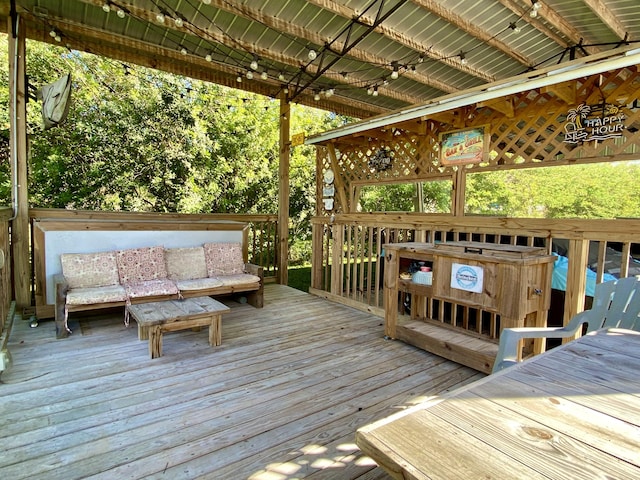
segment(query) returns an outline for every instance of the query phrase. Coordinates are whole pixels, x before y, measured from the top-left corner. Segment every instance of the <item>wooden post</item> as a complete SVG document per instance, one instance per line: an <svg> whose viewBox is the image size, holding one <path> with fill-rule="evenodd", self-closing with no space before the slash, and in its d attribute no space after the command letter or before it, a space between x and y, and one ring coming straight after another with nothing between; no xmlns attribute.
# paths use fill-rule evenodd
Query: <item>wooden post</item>
<svg viewBox="0 0 640 480"><path fill-rule="evenodd" d="M280 116L279 120L280 126L279 184L278 230L279 245L278 246L278 283L284 285L288 285L288 246L289 224L289 207L290 187L289 183L290 177L289 172L291 143L290 142L290 105L284 92L280 98Z"/></svg>
<svg viewBox="0 0 640 480"><path fill-rule="evenodd" d="M569 240L568 257L567 287L564 305L564 311L563 324L566 326L573 317L584 310L586 287L586 276L585 272L588 262L589 244L589 240L580 239L576 240ZM571 340L566 338L565 343Z"/></svg>
<svg viewBox="0 0 640 480"><path fill-rule="evenodd" d="M30 290L28 194L27 175L26 91L26 35L24 23L18 16L14 24L10 15L8 22L9 79L10 115L10 148L12 165L11 169L13 190L14 216L12 223L12 247L14 296L18 307L30 306L31 302Z"/></svg>
<svg viewBox="0 0 640 480"><path fill-rule="evenodd" d="M344 234L345 226L342 224L332 224L331 227L333 242L331 256L332 254L331 277L331 286L330 291L333 295L342 296L343 290L344 266Z"/></svg>
<svg viewBox="0 0 640 480"><path fill-rule="evenodd" d="M465 201L466 175L463 168L460 165L457 170L453 179L452 210L452 214L455 216L464 216L465 205Z"/></svg>

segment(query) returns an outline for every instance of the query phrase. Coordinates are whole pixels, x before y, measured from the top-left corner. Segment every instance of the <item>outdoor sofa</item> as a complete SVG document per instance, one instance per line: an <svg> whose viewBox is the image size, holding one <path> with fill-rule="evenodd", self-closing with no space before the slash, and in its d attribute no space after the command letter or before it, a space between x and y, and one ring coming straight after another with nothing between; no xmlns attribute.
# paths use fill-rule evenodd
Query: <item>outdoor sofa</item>
<svg viewBox="0 0 640 480"><path fill-rule="evenodd" d="M167 248L157 246L93 253L61 253L62 274L55 277L56 299L55 311L56 333L58 338L66 338L71 331L68 326L68 316L70 312L82 311L164 300L202 296L215 296L246 292L247 302L257 308L263 307L263 268L243 262L242 244L220 242L185 248ZM125 323L128 324L128 312L125 307Z"/></svg>

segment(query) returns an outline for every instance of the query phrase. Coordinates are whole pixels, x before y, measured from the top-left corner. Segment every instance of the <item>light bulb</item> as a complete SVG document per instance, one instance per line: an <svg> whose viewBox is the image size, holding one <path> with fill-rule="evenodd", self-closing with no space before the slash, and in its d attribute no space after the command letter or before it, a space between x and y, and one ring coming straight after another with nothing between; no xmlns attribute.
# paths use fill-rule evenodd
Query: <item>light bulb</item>
<svg viewBox="0 0 640 480"><path fill-rule="evenodd" d="M257 70L259 65L258 66L258 62L255 58L251 61L250 66L250 68L253 70Z"/></svg>
<svg viewBox="0 0 640 480"><path fill-rule="evenodd" d="M378 88L376 87L374 87L372 94L374 96L378 96L379 92L378 93Z"/></svg>
<svg viewBox="0 0 640 480"><path fill-rule="evenodd" d="M250 71L249 70L246 74L246 78L250 80L252 80L254 77L252 72Z"/></svg>
<svg viewBox="0 0 640 480"><path fill-rule="evenodd" d="M158 23L164 24L165 20L165 17L163 13L159 13L156 15L156 19Z"/></svg>
<svg viewBox="0 0 640 480"><path fill-rule="evenodd" d="M530 11L530 17L532 18L536 18L538 14L537 11L537 9L533 8Z"/></svg>
<svg viewBox="0 0 640 480"><path fill-rule="evenodd" d="M264 71L261 73L261 77L263 80L267 80L268 78L268 73L265 71Z"/></svg>
<svg viewBox="0 0 640 480"><path fill-rule="evenodd" d="M187 53L188 53L186 48L185 47L181 47L181 50L180 51L182 55L187 55Z"/></svg>
<svg viewBox="0 0 640 480"><path fill-rule="evenodd" d="M120 8L119 8L116 13L119 18L124 18L126 14L125 11Z"/></svg>
<svg viewBox="0 0 640 480"><path fill-rule="evenodd" d="M460 62L462 65L466 65L467 63L467 61L465 53L461 51L458 56L459 56L460 60Z"/></svg>
<svg viewBox="0 0 640 480"><path fill-rule="evenodd" d="M514 23L516 22L511 22L509 26L509 28L511 28L514 33L520 33L521 29Z"/></svg>
<svg viewBox="0 0 640 480"><path fill-rule="evenodd" d="M367 90L367 94L370 95L374 94L373 93L373 88L371 87L370 86Z"/></svg>
<svg viewBox="0 0 640 480"><path fill-rule="evenodd" d="M207 62L211 62L212 60L212 58L211 54L207 54L205 57L205 59Z"/></svg>
<svg viewBox="0 0 640 480"><path fill-rule="evenodd" d="M399 74L397 70L393 70L391 73L390 78L394 80L398 78L399 76Z"/></svg>
<svg viewBox="0 0 640 480"><path fill-rule="evenodd" d="M317 58L317 54L315 50L311 49L310 49L308 53L308 56L309 60L313 61L314 60Z"/></svg>
<svg viewBox="0 0 640 480"><path fill-rule="evenodd" d="M202 0L202 3L208 5L211 3L211 0Z"/></svg>
<svg viewBox="0 0 640 480"><path fill-rule="evenodd" d="M57 35L57 31L56 33L55 29L52 29L49 33L52 38L55 38Z"/></svg>
<svg viewBox="0 0 640 480"><path fill-rule="evenodd" d="M237 83L242 83L242 77L239 73L236 79ZM205 2L203 1L203 3L207 3Z"/></svg>
<svg viewBox="0 0 640 480"><path fill-rule="evenodd" d="M56 42L60 42L61 40L61 36L57 34L54 38Z"/></svg>
<svg viewBox="0 0 640 480"><path fill-rule="evenodd" d="M181 17L177 17L174 22L176 27L180 28L183 27L184 23L184 21Z"/></svg>
<svg viewBox="0 0 640 480"><path fill-rule="evenodd" d="M314 99L315 101L319 101L320 99L320 95L317 91L314 95Z"/></svg>
<svg viewBox="0 0 640 480"><path fill-rule="evenodd" d="M105 13L109 13L111 9L110 6L111 5L107 2L103 4L102 8Z"/></svg>
<svg viewBox="0 0 640 480"><path fill-rule="evenodd" d="M283 73L281 71L278 76L279 81L284 81L285 79L285 77Z"/></svg>

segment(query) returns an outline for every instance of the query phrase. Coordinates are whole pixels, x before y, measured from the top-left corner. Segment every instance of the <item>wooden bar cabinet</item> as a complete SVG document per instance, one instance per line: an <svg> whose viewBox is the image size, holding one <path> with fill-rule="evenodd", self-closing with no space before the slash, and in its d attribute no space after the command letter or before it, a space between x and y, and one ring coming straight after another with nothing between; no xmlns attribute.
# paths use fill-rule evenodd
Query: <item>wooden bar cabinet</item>
<svg viewBox="0 0 640 480"><path fill-rule="evenodd" d="M385 307L385 334L388 338L397 339L486 373L490 373L495 359L500 331L506 327L545 326L550 303L551 279L555 257L548 254L545 248L472 242L448 242L439 244L421 243L385 244L385 280L384 285ZM419 283L417 276L408 273L418 262L432 269L432 285ZM545 345L539 342L525 347L526 353L541 353ZM405 302L410 294L410 306Z"/></svg>

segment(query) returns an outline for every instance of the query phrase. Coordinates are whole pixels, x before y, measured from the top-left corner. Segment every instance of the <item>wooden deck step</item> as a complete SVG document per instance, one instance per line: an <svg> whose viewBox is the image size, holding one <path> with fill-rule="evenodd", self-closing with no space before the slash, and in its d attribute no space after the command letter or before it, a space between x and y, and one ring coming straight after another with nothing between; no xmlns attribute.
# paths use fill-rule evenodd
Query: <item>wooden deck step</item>
<svg viewBox="0 0 640 480"><path fill-rule="evenodd" d="M490 340L477 337L467 333L426 321L414 320L398 325L396 331L396 338L422 349L490 375L498 350L498 344Z"/></svg>

